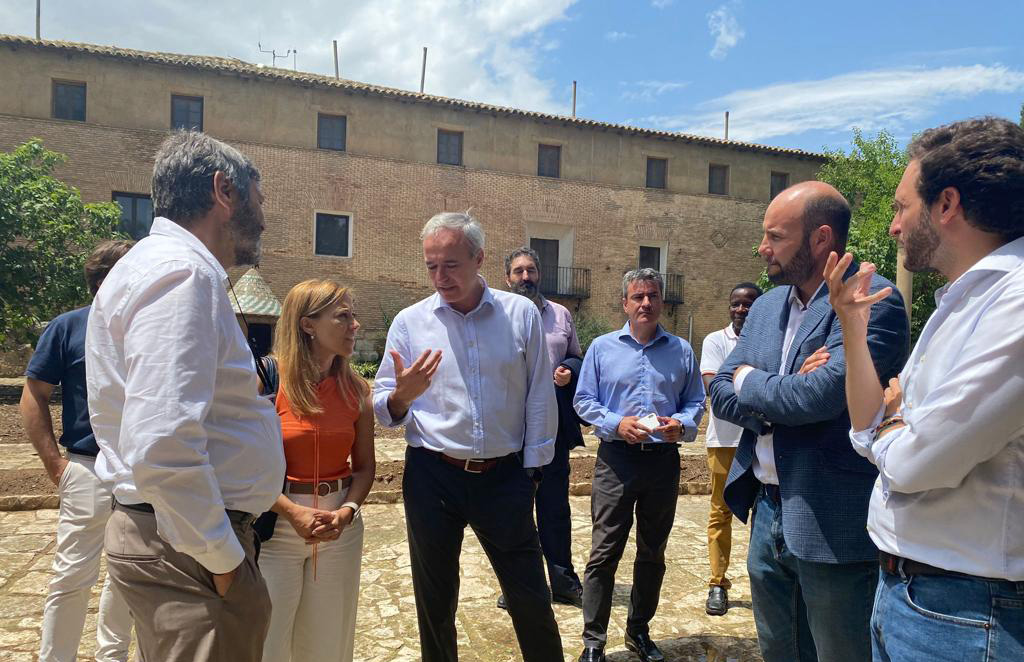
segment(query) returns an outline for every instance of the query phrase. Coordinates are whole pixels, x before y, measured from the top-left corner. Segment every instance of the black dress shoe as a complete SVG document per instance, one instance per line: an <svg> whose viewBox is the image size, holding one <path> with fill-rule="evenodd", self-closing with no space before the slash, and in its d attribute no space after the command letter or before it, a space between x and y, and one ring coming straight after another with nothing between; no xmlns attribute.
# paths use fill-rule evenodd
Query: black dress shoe
<svg viewBox="0 0 1024 662"><path fill-rule="evenodd" d="M582 608L582 595L583 591L581 586L575 586L567 592L552 593L552 602L562 604L572 605L578 608Z"/></svg>
<svg viewBox="0 0 1024 662"><path fill-rule="evenodd" d="M497 600L496 606L499 608L507 611L507 604L503 594L500 594Z"/></svg>
<svg viewBox="0 0 1024 662"><path fill-rule="evenodd" d="M719 616L726 614L729 609L729 603L726 589L720 586L711 586L706 603L706 614L711 615Z"/></svg>
<svg viewBox="0 0 1024 662"><path fill-rule="evenodd" d="M606 662L606 658L602 648L586 647L578 659L578 662Z"/></svg>
<svg viewBox="0 0 1024 662"><path fill-rule="evenodd" d="M627 649L636 653L643 662L664 662L664 657L661 651L650 638L646 633L638 633L634 635L626 631L625 638L625 644Z"/></svg>

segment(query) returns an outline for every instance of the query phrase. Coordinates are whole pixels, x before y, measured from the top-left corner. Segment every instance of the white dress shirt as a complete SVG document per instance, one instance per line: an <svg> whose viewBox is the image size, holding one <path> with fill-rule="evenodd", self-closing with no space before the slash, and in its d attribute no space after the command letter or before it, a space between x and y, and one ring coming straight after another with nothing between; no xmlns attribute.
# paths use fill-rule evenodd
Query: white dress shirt
<svg viewBox="0 0 1024 662"><path fill-rule="evenodd" d="M376 415L383 425L393 427L404 424L408 445L441 452L458 459L488 459L523 451L525 468L547 465L553 457L558 415L550 362L537 306L527 297L488 288L484 282L484 293L478 306L467 314L458 313L436 293L398 313L389 329L385 352L374 383L373 402ZM391 349L397 351L407 368L426 350L442 350L442 360L427 390L414 401L403 418L393 420L386 401L396 385Z"/></svg>
<svg viewBox="0 0 1024 662"><path fill-rule="evenodd" d="M774 455L773 432L769 432L758 436L755 447L755 455L752 462L752 467L755 477L763 484L779 485ZM790 309L783 343L779 373L783 375L787 374L790 353L795 336L806 314L808 306L801 302L797 287L790 285L789 301ZM739 393L746 376L753 367L745 367L738 371L734 379L734 390ZM814 300L824 285L824 280L809 299L808 303Z"/></svg>
<svg viewBox="0 0 1024 662"><path fill-rule="evenodd" d="M700 363L701 375L714 376L738 343L738 337L731 323L725 328L714 332L705 337L703 342ZM741 426L719 418L710 413L705 438L705 445L709 448L734 448L738 446L743 430Z"/></svg>
<svg viewBox="0 0 1024 662"><path fill-rule="evenodd" d="M952 571L1012 581L1024 581L1024 238L1020 238L987 255L954 282L936 292L937 308L927 323L899 379L904 396L900 414L907 426L873 440L873 429L883 417L881 408L871 428L850 433L854 448L878 467L880 474L871 497L867 529L880 550Z"/></svg>
<svg viewBox="0 0 1024 662"><path fill-rule="evenodd" d="M215 574L236 569L245 557L224 509L232 509L258 514L268 509L281 492L285 466L279 419L271 402L258 396L258 382L253 359L226 293L227 274L203 243L189 231L165 218L155 218L150 233L113 267L93 302L87 328L86 361L90 419L100 450L95 469L102 479L113 482L113 493L122 504L149 503L154 507L159 533L175 550L189 555Z"/></svg>

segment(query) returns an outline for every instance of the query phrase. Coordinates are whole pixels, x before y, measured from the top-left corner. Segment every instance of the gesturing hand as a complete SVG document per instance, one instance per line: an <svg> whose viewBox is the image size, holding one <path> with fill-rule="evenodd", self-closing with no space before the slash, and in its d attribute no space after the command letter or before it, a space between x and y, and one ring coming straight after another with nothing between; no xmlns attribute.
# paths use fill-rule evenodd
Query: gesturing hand
<svg viewBox="0 0 1024 662"><path fill-rule="evenodd" d="M425 350L409 367L405 369L401 356L393 349L390 353L394 362L396 386L391 396L402 410L407 410L414 400L422 394L429 386L432 378L439 366L442 355L442 350Z"/></svg>
<svg viewBox="0 0 1024 662"><path fill-rule="evenodd" d="M844 283L843 276L853 260L852 254L846 253L841 259L833 251L829 256L824 271L824 276L829 288L829 302L842 323L844 333L866 333L871 305L891 295L892 287L886 287L870 295L871 276L876 270L875 264L867 262L861 263L857 272Z"/></svg>
<svg viewBox="0 0 1024 662"><path fill-rule="evenodd" d="M798 374L803 375L811 373L820 367L826 364L830 356L826 346L823 346L806 358L798 373Z"/></svg>

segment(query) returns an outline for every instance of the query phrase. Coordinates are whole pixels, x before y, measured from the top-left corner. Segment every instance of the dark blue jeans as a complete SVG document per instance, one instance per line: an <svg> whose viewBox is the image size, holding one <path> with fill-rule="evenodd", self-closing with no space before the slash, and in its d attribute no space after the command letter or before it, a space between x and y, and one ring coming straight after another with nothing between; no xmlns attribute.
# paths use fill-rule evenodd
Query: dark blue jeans
<svg viewBox="0 0 1024 662"><path fill-rule="evenodd" d="M996 662L1024 660L1024 582L997 581L978 578L920 575L902 577L881 573L871 625L874 662L915 662L922 659L931 662Z"/></svg>
<svg viewBox="0 0 1024 662"><path fill-rule="evenodd" d="M841 564L833 564L804 561L796 557L788 550L783 535L781 506L762 493L758 498L750 539L747 563L751 586L753 612L764 662L864 662L871 659L870 621L878 569L877 561Z"/></svg>

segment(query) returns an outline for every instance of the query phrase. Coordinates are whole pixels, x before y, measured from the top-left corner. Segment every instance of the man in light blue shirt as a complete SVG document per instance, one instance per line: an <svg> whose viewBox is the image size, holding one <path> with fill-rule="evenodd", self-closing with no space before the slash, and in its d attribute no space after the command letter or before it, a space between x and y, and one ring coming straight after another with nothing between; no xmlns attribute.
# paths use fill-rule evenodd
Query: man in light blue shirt
<svg viewBox="0 0 1024 662"><path fill-rule="evenodd" d="M909 162L894 195L894 216L889 231L904 248L904 267L913 272L936 270L950 281L936 293L937 309L927 321L903 371L884 391L868 350L866 323L885 291L869 294L866 284L876 267L865 262L844 284L842 278L853 258L832 253L825 268L832 306L841 320L847 368L846 385L854 449L877 467L880 474L871 493L867 529L879 552L881 570L871 622L873 660L890 662L1024 659L1024 364L1024 129L1004 118L985 117L925 130L908 145Z"/></svg>
<svg viewBox="0 0 1024 662"><path fill-rule="evenodd" d="M649 622L654 616L665 571L664 553L675 515L680 473L678 441L693 442L704 410L705 394L694 352L686 341L664 330L659 323L663 302L663 278L651 268L627 272L623 280L623 308L629 319L623 329L598 337L586 352L574 402L579 417L594 425L600 441L592 488L593 546L585 574L583 604L585 648L579 662L603 662L616 570L630 532L635 508L637 524L637 548L625 641L627 648L637 653L643 662L660 662L665 658L649 636Z"/></svg>
<svg viewBox="0 0 1024 662"><path fill-rule="evenodd" d="M562 662L560 635L553 615L533 513L535 489L541 470L553 458L558 419L552 373L539 311L532 301L516 294L490 289L478 273L484 259L484 233L475 219L464 213L440 213L429 220L422 231L425 264L437 293L399 312L389 329L385 357L376 376L372 405L381 424L391 427L404 425L408 446L402 483L423 662L457 661L455 620L459 582L459 558L465 526L471 526L493 564L526 662Z"/></svg>

